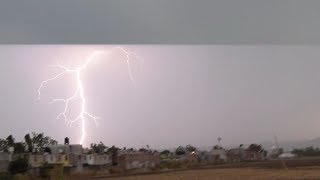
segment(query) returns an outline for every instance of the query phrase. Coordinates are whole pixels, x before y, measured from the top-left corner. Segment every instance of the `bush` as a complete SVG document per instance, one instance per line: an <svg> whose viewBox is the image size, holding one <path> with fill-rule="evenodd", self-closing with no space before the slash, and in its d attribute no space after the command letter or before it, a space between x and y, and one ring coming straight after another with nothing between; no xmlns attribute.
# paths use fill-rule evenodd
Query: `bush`
<svg viewBox="0 0 320 180"><path fill-rule="evenodd" d="M10 162L8 167L8 171L12 174L25 173L28 169L28 163L26 159L24 158L20 158L16 160Z"/></svg>

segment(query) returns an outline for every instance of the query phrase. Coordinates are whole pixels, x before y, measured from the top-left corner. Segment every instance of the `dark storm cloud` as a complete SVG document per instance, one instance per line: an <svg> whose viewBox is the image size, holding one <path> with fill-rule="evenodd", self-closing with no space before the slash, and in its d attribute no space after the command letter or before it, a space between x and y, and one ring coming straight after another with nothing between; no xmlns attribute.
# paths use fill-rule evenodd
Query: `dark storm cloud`
<svg viewBox="0 0 320 180"><path fill-rule="evenodd" d="M320 38L318 34L320 27L318 21L320 14L317 7L320 7L320 1L304 0L270 0L266 1L246 0L233 1L229 0L212 1L208 0L126 0L92 0L44 1L28 0L20 1L12 0L0 2L0 43L114 43L195 43L199 44L214 43L320 43Z"/></svg>

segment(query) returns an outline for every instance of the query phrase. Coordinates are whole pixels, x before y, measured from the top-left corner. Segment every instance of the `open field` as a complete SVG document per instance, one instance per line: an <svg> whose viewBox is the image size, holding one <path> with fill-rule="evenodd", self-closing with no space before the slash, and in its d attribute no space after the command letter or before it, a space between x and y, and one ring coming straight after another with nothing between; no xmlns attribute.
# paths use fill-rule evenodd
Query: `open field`
<svg viewBox="0 0 320 180"><path fill-rule="evenodd" d="M226 179L320 179L320 158L306 158L308 159L288 160L284 160L285 167L282 162L278 160L273 161L255 162L247 162L232 164L219 165L200 167L196 167L192 169L178 169L173 171L165 172L158 172L143 174L128 175L117 177L97 177L98 179L119 180L146 180L150 179L161 180L197 180Z"/></svg>
<svg viewBox="0 0 320 180"><path fill-rule="evenodd" d="M246 179L246 180L250 179L254 180L259 179L320 179L320 166L315 167L304 167L286 170L282 169L271 169L249 168L237 168L215 169L203 169L193 170L179 171L159 174L147 175L139 175L123 177L102 178L100 179L113 180L150 180L148 179L157 180L210 180L215 179L219 180L230 179Z"/></svg>

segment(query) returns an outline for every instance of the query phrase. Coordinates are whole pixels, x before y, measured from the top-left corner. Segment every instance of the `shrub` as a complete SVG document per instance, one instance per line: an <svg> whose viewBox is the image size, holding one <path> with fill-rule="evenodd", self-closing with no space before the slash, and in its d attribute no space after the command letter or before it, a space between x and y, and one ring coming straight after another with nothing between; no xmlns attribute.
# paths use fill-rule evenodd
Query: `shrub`
<svg viewBox="0 0 320 180"><path fill-rule="evenodd" d="M12 174L25 173L28 169L28 163L26 159L24 158L20 158L16 160L10 162L8 167L8 171Z"/></svg>

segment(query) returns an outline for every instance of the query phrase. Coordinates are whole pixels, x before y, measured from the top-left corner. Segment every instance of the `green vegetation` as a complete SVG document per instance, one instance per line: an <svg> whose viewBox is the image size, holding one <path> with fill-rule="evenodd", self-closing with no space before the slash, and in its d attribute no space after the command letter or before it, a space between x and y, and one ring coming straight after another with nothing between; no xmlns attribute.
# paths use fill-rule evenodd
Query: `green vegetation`
<svg viewBox="0 0 320 180"><path fill-rule="evenodd" d="M99 144L93 143L91 143L90 148L90 152L93 153L104 153L107 148L107 146L105 146L100 140L100 143Z"/></svg>
<svg viewBox="0 0 320 180"><path fill-rule="evenodd" d="M176 155L182 155L186 154L186 151L184 147L180 146L176 149L176 152L175 150Z"/></svg>
<svg viewBox="0 0 320 180"><path fill-rule="evenodd" d="M185 151L192 152L197 150L196 147L193 146L189 144L190 145L187 145L185 149L187 150Z"/></svg>
<svg viewBox="0 0 320 180"><path fill-rule="evenodd" d="M15 148L14 149L14 153L18 153L31 152L35 151L36 152L44 152L46 151L46 147L50 145L54 145L58 143L57 141L48 136L45 136L44 133L38 133L32 132L32 138L29 133L24 136L25 142L15 142L15 140L12 135L10 135L5 139L0 139L0 151L8 152L8 148L11 147Z"/></svg>
<svg viewBox="0 0 320 180"><path fill-rule="evenodd" d="M30 142L28 143L32 146L27 148L30 149L35 149L37 153L38 152L45 152L45 147L49 146L50 145L54 145L58 143L57 141L48 136L44 136L44 133L38 133L32 132L31 144Z"/></svg>
<svg viewBox="0 0 320 180"><path fill-rule="evenodd" d="M160 155L164 155L167 156L171 153L170 152L169 150L165 150L161 152Z"/></svg>
<svg viewBox="0 0 320 180"><path fill-rule="evenodd" d="M8 169L8 171L12 174L25 173L28 169L28 161L24 158L17 158L19 159L10 162Z"/></svg>
<svg viewBox="0 0 320 180"><path fill-rule="evenodd" d="M311 147L307 147L302 149L295 149L291 152L294 154L296 154L296 155L301 157L302 156L320 156L320 150L317 146L317 148L314 148L313 146L309 146Z"/></svg>

